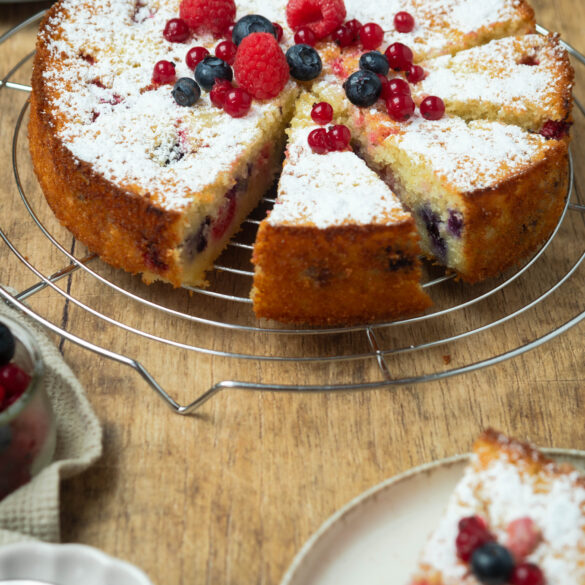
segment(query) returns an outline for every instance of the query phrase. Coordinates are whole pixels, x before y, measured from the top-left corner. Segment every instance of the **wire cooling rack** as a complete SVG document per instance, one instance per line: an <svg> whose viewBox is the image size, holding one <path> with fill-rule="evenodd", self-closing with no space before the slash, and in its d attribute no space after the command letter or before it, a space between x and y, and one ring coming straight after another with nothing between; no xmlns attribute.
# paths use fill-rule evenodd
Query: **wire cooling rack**
<svg viewBox="0 0 585 585"><path fill-rule="evenodd" d="M61 263L49 270L39 258L29 258L20 237L6 233L0 218L0 236L8 248L33 274L37 283L14 294L0 286L0 296L64 339L134 369L172 410L180 414L191 413L220 391L230 389L273 391L337 391L360 390L437 380L485 368L539 347L583 320L585 311L580 310L559 322L547 323L543 330L513 347L488 349L487 354L452 366L449 356L455 346L486 335L498 327L506 327L567 288L585 257L585 206L578 200L572 154L570 158L570 181L565 210L552 236L530 260L502 277L473 287L454 281L454 277L430 265L425 268L426 277L423 285L435 302L434 310L416 318L363 326L328 328L289 328L254 318L248 294L253 274L250 259L257 224L275 200L267 196L215 265L209 288L175 290L161 283L147 287L136 278L109 268L80 244L66 247L61 227L49 211L36 185L25 184L23 169L31 169L26 147L25 123L30 85L17 80L29 73L33 50L14 63L0 82L0 96L12 91L16 98L9 103L16 110L11 144L7 148L13 169L14 186L8 186L24 207L19 212L35 224L35 237L43 238ZM354 380L336 380L327 369L318 383L299 385L240 380L219 380L189 403L181 404L160 385L139 360L101 345L99 339L90 341L30 308L25 301L47 288L55 292L71 307L75 307L106 325L119 329L122 336L164 344L174 349L232 361L234 372L241 360L253 360L260 366L268 361L281 364L284 379L289 365L320 369L342 362L375 362L377 375L362 380L363 370L356 366ZM109 314L100 304L76 297L69 286L58 286L75 274L91 280L119 303L136 305L145 313L153 313L156 326L149 327ZM35 27L45 12L41 12L0 36L0 48L28 27ZM576 99L576 133L585 119L585 108ZM585 57L570 46L565 46L578 65L585 66ZM173 334L173 324L187 324L188 337ZM521 289L521 302L509 302L510 291ZM429 356L438 352L444 358L440 368ZM479 318L485 305L491 305L489 320ZM230 334L221 336L225 347L217 347L218 329ZM189 342L196 336L199 346ZM549 32L538 26L540 33Z"/></svg>

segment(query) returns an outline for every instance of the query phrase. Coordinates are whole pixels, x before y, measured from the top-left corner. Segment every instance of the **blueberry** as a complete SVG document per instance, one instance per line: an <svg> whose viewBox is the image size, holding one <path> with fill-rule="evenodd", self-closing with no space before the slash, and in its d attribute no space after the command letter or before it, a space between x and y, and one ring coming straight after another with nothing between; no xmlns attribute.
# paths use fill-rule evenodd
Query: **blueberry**
<svg viewBox="0 0 585 585"><path fill-rule="evenodd" d="M388 59L381 53L377 51L372 51L363 54L360 58L359 65L360 69L364 70L368 70L381 75L386 76L389 71L389 66Z"/></svg>
<svg viewBox="0 0 585 585"><path fill-rule="evenodd" d="M290 69L291 76L300 81L306 81L314 79L321 73L322 67L322 61L317 51L311 46L304 44L296 44L289 48L286 54L287 61Z"/></svg>
<svg viewBox="0 0 585 585"><path fill-rule="evenodd" d="M474 550L471 559L471 568L474 575L482 584L489 585L502 585L508 582L515 565L514 559L508 549L496 542L490 542Z"/></svg>
<svg viewBox="0 0 585 585"><path fill-rule="evenodd" d="M238 46L245 37L253 33L266 32L271 34L277 38L277 35L273 25L268 19L260 15L247 15L236 22L232 34L232 41Z"/></svg>
<svg viewBox="0 0 585 585"><path fill-rule="evenodd" d="M191 106L197 102L201 94L201 90L195 81L190 78L180 78L175 84L172 91L173 98L175 99L176 103L182 106Z"/></svg>
<svg viewBox="0 0 585 585"><path fill-rule="evenodd" d="M10 330L4 324L0 323L0 365L4 365L8 363L13 357L15 352L15 341L13 336Z"/></svg>
<svg viewBox="0 0 585 585"><path fill-rule="evenodd" d="M449 210L448 225L448 229L450 233L456 237L460 238L462 232L464 220L462 215L459 211L453 210Z"/></svg>
<svg viewBox="0 0 585 585"><path fill-rule="evenodd" d="M212 89L216 79L224 79L231 82L233 78L233 73L232 69L228 63L216 57L210 56L204 58L197 66L195 70L195 79L204 90L209 91Z"/></svg>
<svg viewBox="0 0 585 585"><path fill-rule="evenodd" d="M363 107L368 107L374 104L379 99L382 89L382 83L375 72L367 70L359 70L351 75L344 83L345 92L349 100L355 105Z"/></svg>

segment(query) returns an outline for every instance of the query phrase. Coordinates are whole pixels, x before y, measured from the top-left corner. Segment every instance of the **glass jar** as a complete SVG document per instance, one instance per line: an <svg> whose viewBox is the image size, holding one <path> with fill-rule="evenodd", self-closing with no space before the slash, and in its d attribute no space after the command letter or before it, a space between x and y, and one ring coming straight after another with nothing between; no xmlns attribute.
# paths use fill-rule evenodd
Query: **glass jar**
<svg viewBox="0 0 585 585"><path fill-rule="evenodd" d="M44 366L38 346L34 338L24 327L14 320L1 315L0 321L9 328L15 340L15 353L11 363L15 364L30 376L30 380L24 392L11 404L0 412L0 500L19 487L26 483L48 465L54 454L56 439L56 426L54 416L44 383Z"/></svg>

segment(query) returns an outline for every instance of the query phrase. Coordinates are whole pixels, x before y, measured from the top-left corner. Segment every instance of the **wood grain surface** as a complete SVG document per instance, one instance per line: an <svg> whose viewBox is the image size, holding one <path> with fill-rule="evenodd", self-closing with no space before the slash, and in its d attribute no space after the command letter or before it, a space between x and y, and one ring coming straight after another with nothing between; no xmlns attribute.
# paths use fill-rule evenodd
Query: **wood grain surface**
<svg viewBox="0 0 585 585"><path fill-rule="evenodd" d="M353 392L272 393L235 389L221 391L192 416L182 417L171 412L134 370L57 338L56 342L83 384L104 428L104 456L90 471L64 484L62 492L62 540L89 544L142 567L157 585L277 585L298 549L329 515L362 491L413 466L466 451L479 431L489 425L543 446L585 449L585 326L580 324L529 353L478 371L422 384L400 384ZM375 359L313 363L224 358L169 346L108 324L49 288L29 298L30 307L68 331L140 361L179 403L187 403L221 380L251 381L271 384L378 383L383 377ZM80 271L57 284L86 306L137 329L207 349L270 356L336 356L370 351L364 333L317 336L294 336L236 332L177 319L137 304ZM562 287L524 313L484 332L424 353L387 355L388 372L394 378L448 370L501 354L552 331L585 310L585 268L580 268ZM499 319L535 300L577 261L585 248L585 223L581 214L570 210L561 232L536 266L504 291L453 315L414 326L376 331L377 341L383 350L459 333ZM0 226L16 247L44 275L68 265L68 259L39 232L18 195L11 162L14 127L28 95L4 89L0 93ZM160 285L149 287L96 261L91 268L118 285L170 308L255 326L248 306L229 307ZM539 24L562 33L563 38L585 53L585 2L581 0L534 0ZM27 157L26 130L21 131L16 151L21 182L36 214L65 249L81 257L86 251L58 226L42 200ZM40 280L0 241L0 282L21 291ZM0 79L34 47L35 26L29 27L0 46ZM574 202L585 185L585 122L577 112L573 146L576 174ZM45 3L0 4L0 34L49 4ZM454 282L436 294L439 307L462 289ZM576 95L584 98L585 69L579 66ZM28 84L30 67L28 63L11 80ZM475 287L464 294L477 295Z"/></svg>

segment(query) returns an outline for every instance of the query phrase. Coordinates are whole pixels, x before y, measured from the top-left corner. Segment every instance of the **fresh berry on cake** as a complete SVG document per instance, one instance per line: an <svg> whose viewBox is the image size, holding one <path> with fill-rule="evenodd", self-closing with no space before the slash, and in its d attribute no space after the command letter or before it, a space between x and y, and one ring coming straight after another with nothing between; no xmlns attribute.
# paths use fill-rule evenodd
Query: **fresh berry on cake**
<svg viewBox="0 0 585 585"><path fill-rule="evenodd" d="M286 157L278 188L278 195L274 208L260 226L254 250L255 275L252 297L257 316L295 322L318 324L367 322L422 312L431 302L420 286L420 266L418 240L413 219L386 185L350 148L350 133L346 126L336 124L333 108L325 102L318 103L311 94L305 92L297 102L295 115L288 131L289 138Z"/></svg>
<svg viewBox="0 0 585 585"><path fill-rule="evenodd" d="M452 495L442 518L424 547L411 585L584 585L585 578L585 478L567 464L557 464L530 445L490 430L485 432L475 443L470 463Z"/></svg>

